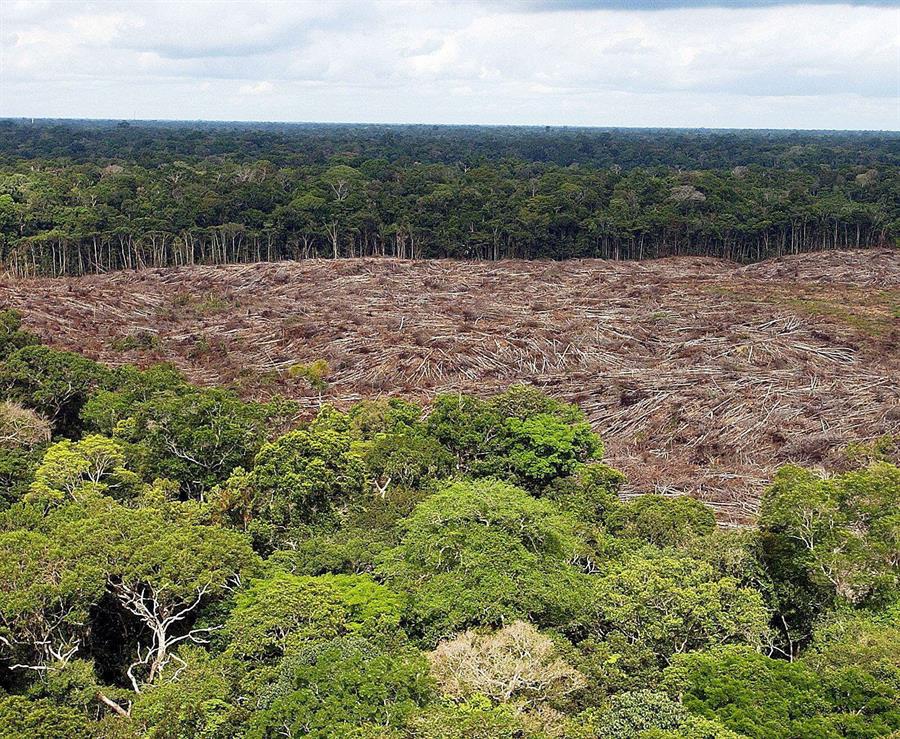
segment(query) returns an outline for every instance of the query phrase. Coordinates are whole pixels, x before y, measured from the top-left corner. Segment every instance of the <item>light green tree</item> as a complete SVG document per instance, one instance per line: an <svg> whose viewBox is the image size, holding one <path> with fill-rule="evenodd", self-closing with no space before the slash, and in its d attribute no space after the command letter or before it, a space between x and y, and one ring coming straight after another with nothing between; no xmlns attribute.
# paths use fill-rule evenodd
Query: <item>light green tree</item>
<svg viewBox="0 0 900 739"><path fill-rule="evenodd" d="M0 533L0 648L11 669L30 669L40 674L62 668L80 652L87 636L90 609L100 599L106 588L105 572L93 561L72 557L65 545L52 536L36 531L18 530Z"/></svg>
<svg viewBox="0 0 900 739"><path fill-rule="evenodd" d="M827 479L798 467L785 467L779 471L761 503L760 525L768 550L791 560L787 563L769 556L772 573L777 579L784 578L789 568L799 566L812 581L830 590L839 598L852 604L858 604L871 597L896 591L900 577L900 507L896 504L900 496L900 468L885 462L878 462L867 468Z"/></svg>
<svg viewBox="0 0 900 739"><path fill-rule="evenodd" d="M400 622L401 602L399 597L367 576L344 575L298 576L276 571L271 577L253 581L246 590L237 595L234 608L225 626L225 634L229 641L229 652L243 659L255 661L271 661L293 652L305 644L327 640L380 627L396 628Z"/></svg>
<svg viewBox="0 0 900 739"><path fill-rule="evenodd" d="M135 493L140 484L138 476L125 467L125 454L119 442L100 435L90 435L79 441L64 440L49 447L35 473L34 481L29 492L29 498L47 505L55 503L77 501L87 494L102 494L121 498Z"/></svg>
<svg viewBox="0 0 900 739"><path fill-rule="evenodd" d="M295 527L327 518L365 490L366 470L362 457L354 447L353 437L347 432L315 424L308 428L291 432L264 446L256 456L252 470L236 469L227 482L210 495L210 509L218 520L231 522L246 530L252 530L259 546L269 548L284 540Z"/></svg>
<svg viewBox="0 0 900 739"><path fill-rule="evenodd" d="M83 599L88 593L96 599L104 592L109 593L120 607L135 616L145 630L140 636L135 658L126 671L134 692L140 692L143 685L154 682L173 661L181 664L174 647L183 642L203 643L219 625L191 627L200 608L228 595L240 585L242 577L253 572L259 563L246 538L241 534L216 527L197 525L188 517L173 516L154 508L128 508L102 495L76 505L54 512L42 525L63 562L77 573L73 586ZM102 591L95 590L98 575L105 582ZM88 580L83 573L93 575Z"/></svg>
<svg viewBox="0 0 900 739"><path fill-rule="evenodd" d="M522 490L505 483L490 480L451 483L419 504L408 519L401 523L402 537L400 545L385 554L377 572L393 587L409 594L412 602L408 618L431 641L474 625L497 625L514 619L529 619L546 626L565 626L577 618L590 593L590 578L570 563L586 548L576 531L576 523L548 502L535 499Z"/></svg>
<svg viewBox="0 0 900 739"><path fill-rule="evenodd" d="M718 574L710 564L686 556L647 549L630 554L612 566L609 573L597 579L594 600L596 611L594 629L603 636L621 634L629 645L649 648L665 664L673 655L727 643L761 644L767 632L769 616L759 592L741 586L735 578Z"/></svg>

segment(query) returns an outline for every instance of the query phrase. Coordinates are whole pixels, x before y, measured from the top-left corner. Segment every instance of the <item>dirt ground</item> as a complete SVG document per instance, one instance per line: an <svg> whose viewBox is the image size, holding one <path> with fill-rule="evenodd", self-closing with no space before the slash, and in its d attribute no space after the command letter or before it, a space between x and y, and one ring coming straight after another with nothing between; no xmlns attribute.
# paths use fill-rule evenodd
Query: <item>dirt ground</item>
<svg viewBox="0 0 900 739"><path fill-rule="evenodd" d="M642 262L579 261L478 263L445 261L339 260L177 268L64 279L0 280L0 304L22 310L26 325L54 346L74 350L111 364L171 361L195 382L234 385L244 396L263 397L279 392L298 398L312 411L318 401L310 387L286 375L293 364L325 358L332 370L327 398L343 405L366 396L403 395L427 400L438 392L492 393L516 382L528 382L581 405L606 443L608 461L627 472L630 492L690 493L714 505L723 521L751 520L761 491L777 466L789 461L830 468L846 463L846 445L900 432L900 250L806 254L743 267L715 259L681 258Z"/></svg>

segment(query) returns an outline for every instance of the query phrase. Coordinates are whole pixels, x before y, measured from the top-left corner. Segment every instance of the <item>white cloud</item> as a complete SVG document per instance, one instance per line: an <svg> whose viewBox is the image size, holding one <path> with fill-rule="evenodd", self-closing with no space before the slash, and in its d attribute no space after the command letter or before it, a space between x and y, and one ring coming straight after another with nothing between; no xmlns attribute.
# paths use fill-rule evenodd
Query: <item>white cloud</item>
<svg viewBox="0 0 900 739"><path fill-rule="evenodd" d="M271 94L275 89L272 83L268 81L262 81L254 83L241 85L238 90L239 94L244 95L262 95Z"/></svg>
<svg viewBox="0 0 900 739"><path fill-rule="evenodd" d="M50 3L0 2L0 44L3 54L0 81L0 115L96 117L198 118L476 123L563 123L575 125L696 125L828 128L900 128L900 9L886 5L779 5L767 0L758 8L685 7L656 12L601 9L609 3L572 0L565 11L539 12L546 3L446 3L435 0L334 0L330 2L135 2ZM255 97L252 110L245 107L247 95Z"/></svg>

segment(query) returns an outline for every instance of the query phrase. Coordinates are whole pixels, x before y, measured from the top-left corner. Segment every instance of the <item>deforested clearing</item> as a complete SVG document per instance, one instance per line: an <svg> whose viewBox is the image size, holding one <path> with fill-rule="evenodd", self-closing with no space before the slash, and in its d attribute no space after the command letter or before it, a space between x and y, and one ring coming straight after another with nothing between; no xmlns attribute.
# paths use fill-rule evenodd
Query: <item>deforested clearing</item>
<svg viewBox="0 0 900 739"><path fill-rule="evenodd" d="M21 310L25 325L53 347L75 350L110 364L171 362L197 383L230 385L255 399L278 393L300 399L311 414L320 402L317 391L288 372L294 365L324 359L330 368L323 400L343 407L357 399L396 395L426 400L440 392L494 393L521 381L582 406L607 446L607 460L628 474L628 492L689 493L713 505L723 523L752 520L761 491L777 466L789 461L840 469L848 445L900 432L900 253L894 250L821 253L781 258L743 267L721 260L685 257L643 262L580 260L561 262L505 261L500 263L377 259L320 260L160 269L61 279L2 280L0 303Z"/></svg>

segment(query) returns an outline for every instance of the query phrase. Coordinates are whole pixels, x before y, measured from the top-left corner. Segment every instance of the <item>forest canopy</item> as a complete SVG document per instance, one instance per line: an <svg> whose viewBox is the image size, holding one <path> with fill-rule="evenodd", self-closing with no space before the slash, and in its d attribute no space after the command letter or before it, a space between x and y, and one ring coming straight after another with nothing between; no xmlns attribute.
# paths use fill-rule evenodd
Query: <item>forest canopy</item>
<svg viewBox="0 0 900 739"><path fill-rule="evenodd" d="M81 274L127 268L326 257L387 256L402 258L448 257L478 259L596 257L633 260L690 253L746 261L806 251L894 244L900 236L900 136L885 133L329 125L89 122L0 120L0 257L7 270L17 275Z"/></svg>
<svg viewBox="0 0 900 739"><path fill-rule="evenodd" d="M477 739L742 739L878 737L900 732L899 468L879 458L838 473L783 467L764 496L757 527L718 528L711 510L692 498L658 495L622 498L623 475L603 461L603 446L578 408L525 385L492 396L440 395L428 409L401 399L363 401L343 410L324 404L312 418L301 418L291 401L245 401L227 389L196 387L169 366L107 368L79 355L42 346L11 311L0 312L0 669L0 737L117 737Z"/></svg>

